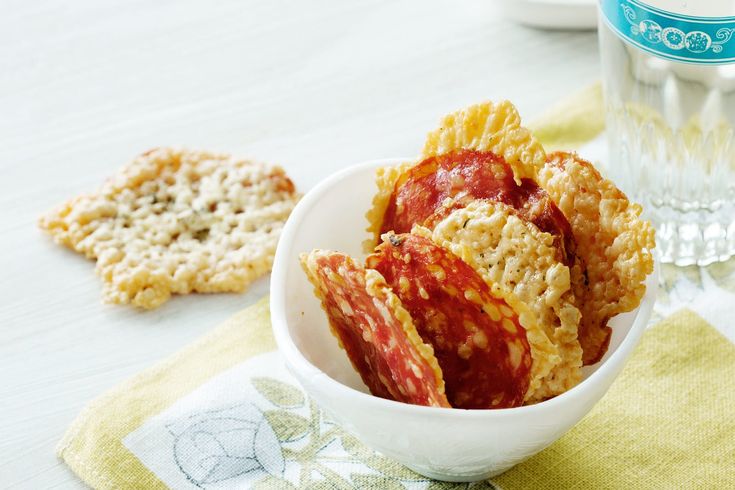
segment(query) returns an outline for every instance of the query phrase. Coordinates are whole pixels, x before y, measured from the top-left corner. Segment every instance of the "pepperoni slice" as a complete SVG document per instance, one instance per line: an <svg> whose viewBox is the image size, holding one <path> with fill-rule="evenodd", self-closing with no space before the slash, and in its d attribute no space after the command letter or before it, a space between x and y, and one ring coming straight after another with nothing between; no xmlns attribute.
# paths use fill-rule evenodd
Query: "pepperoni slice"
<svg viewBox="0 0 735 490"><path fill-rule="evenodd" d="M380 397L418 405L450 407L445 395L441 370L431 347L423 342L418 334L410 316L380 274L373 270L367 270L356 264L349 256L339 253L316 250L301 256L301 263L318 296L327 315L333 334L337 337L354 367L372 393Z"/></svg>
<svg viewBox="0 0 735 490"><path fill-rule="evenodd" d="M490 152L463 149L438 156L430 157L407 170L397 181L385 212L380 234L388 232L403 233L409 232L414 224L422 224L430 228L453 210L465 206L474 199L485 199L510 205L517 210L522 218L555 237L555 244L560 251L560 260L566 265L573 264L575 247L571 229L568 221L544 190L531 179L525 178L517 185L511 168L501 157Z"/></svg>
<svg viewBox="0 0 735 490"><path fill-rule="evenodd" d="M412 234L390 235L367 260L367 266L379 271L410 313L422 338L433 346L444 376L447 396L453 407L482 409L514 407L522 404L529 385L532 358L525 330L520 324L518 316L505 301L494 296L479 274L459 258L426 238Z"/></svg>

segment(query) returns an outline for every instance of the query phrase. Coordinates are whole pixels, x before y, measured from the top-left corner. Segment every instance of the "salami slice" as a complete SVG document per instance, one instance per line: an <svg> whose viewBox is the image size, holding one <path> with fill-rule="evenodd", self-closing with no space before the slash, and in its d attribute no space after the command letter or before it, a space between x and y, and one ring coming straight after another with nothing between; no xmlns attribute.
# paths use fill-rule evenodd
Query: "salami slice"
<svg viewBox="0 0 735 490"><path fill-rule="evenodd" d="M505 301L494 296L487 285L477 272L459 258L426 238L411 234L388 234L386 239L367 260L367 266L380 272L410 313L422 338L432 345L444 375L447 397L453 407L481 409L514 407L522 404L529 385L532 358L525 330L521 325L517 314Z"/></svg>
<svg viewBox="0 0 735 490"><path fill-rule="evenodd" d="M442 373L431 346L422 341L409 315L378 272L365 269L358 265L348 256L340 253L316 250L301 256L301 263L318 296L327 315L333 333L337 338L364 382L373 394L380 397L418 405L449 407L445 394Z"/></svg>
<svg viewBox="0 0 735 490"><path fill-rule="evenodd" d="M542 231L552 234L560 254L560 261L567 265L573 264L575 246L569 222L543 189L538 186L534 180L525 178L517 186L511 166L495 153L464 149L437 156L430 157L403 172L397 180L384 213L380 234L392 231L396 233L407 233L416 224L431 227L454 210L465 206L473 200L482 199L505 204L514 208L524 220L531 222Z"/></svg>

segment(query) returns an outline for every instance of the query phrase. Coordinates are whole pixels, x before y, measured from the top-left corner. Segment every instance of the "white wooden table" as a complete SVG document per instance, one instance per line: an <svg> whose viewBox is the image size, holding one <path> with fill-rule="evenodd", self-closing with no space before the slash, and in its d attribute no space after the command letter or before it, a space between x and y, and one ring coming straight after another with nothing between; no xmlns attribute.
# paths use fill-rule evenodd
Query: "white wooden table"
<svg viewBox="0 0 735 490"><path fill-rule="evenodd" d="M599 75L595 33L540 32L501 20L491 1L440 2L414 1L243 1L197 2L85 1L68 2L5 0L0 13L0 487L37 488L78 488L83 484L55 458L54 448L66 427L89 399L187 344L267 291L266 279L246 294L178 297L151 313L100 303L100 283L89 260L56 246L35 227L39 214L77 193L92 190L126 160L154 146L179 144L195 148L220 150L284 165L302 191L341 167L368 159L416 154L425 134L443 113L482 99L510 98L527 118Z"/></svg>

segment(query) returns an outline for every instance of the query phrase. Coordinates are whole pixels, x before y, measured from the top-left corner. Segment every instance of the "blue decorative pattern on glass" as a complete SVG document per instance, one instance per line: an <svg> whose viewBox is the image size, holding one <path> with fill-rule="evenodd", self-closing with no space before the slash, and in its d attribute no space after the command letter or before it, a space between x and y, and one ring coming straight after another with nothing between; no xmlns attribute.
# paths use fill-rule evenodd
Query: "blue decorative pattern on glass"
<svg viewBox="0 0 735 490"><path fill-rule="evenodd" d="M646 51L663 58L689 63L706 64L724 64L735 63L735 17L697 17L667 12L647 5L636 0L600 0L600 7L604 18L613 30L629 42Z"/></svg>

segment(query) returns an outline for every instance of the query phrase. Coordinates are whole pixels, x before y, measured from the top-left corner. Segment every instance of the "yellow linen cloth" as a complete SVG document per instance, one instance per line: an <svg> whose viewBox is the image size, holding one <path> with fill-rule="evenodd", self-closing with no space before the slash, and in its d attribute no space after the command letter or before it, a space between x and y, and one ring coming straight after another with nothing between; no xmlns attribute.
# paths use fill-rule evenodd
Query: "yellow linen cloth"
<svg viewBox="0 0 735 490"><path fill-rule="evenodd" d="M155 366L124 382L88 404L69 428L57 447L57 454L78 476L92 487L109 489L166 488L164 484L124 447L123 439L151 417L217 374L250 357L276 348L271 329L268 301L266 297L254 305L234 315L211 332Z"/></svg>
<svg viewBox="0 0 735 490"><path fill-rule="evenodd" d="M735 367L735 346L692 311L682 310L647 330L624 370L601 401L579 424L550 447L495 479L503 489L614 489L735 488Z"/></svg>
<svg viewBox="0 0 735 490"><path fill-rule="evenodd" d="M605 127L603 102L601 85L597 83L581 90L572 96L562 100L531 122L528 126L543 145L547 151L564 150L574 150L596 138L601 134Z"/></svg>
<svg viewBox="0 0 735 490"><path fill-rule="evenodd" d="M697 315L685 309L647 330L621 375L603 399L582 422L547 449L489 482L469 487L513 489L608 489L735 488L735 347ZM96 488L166 488L164 483L123 444L123 440L153 416L220 373L249 358L274 349L267 298L236 315L197 342L90 403L69 430L59 446L59 456L86 482ZM354 466L366 466L373 477L356 481L337 475L324 476L324 481L339 489L347 482L366 488L467 488L465 484L434 483L383 460L351 439L349 456L345 462L354 476ZM253 488L291 488L289 483L266 475ZM226 478L217 488L243 488L235 485L228 487ZM350 436L342 433L343 446ZM198 481L200 487L207 488L206 481Z"/></svg>

